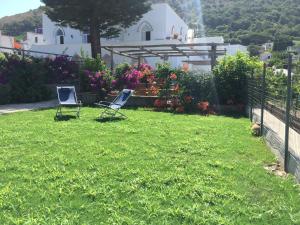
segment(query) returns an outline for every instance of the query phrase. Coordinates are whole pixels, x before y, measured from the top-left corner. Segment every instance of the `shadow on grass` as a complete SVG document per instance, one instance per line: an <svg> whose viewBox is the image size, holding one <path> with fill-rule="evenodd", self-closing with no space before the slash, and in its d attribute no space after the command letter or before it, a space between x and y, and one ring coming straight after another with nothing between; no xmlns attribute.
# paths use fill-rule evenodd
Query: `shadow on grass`
<svg viewBox="0 0 300 225"><path fill-rule="evenodd" d="M61 116L56 117L55 115L54 120L57 122L66 121L78 119L78 117L70 115L63 115Z"/></svg>
<svg viewBox="0 0 300 225"><path fill-rule="evenodd" d="M98 118L93 120L97 121L95 122L104 123L114 123L126 120L122 118L101 118L103 119Z"/></svg>

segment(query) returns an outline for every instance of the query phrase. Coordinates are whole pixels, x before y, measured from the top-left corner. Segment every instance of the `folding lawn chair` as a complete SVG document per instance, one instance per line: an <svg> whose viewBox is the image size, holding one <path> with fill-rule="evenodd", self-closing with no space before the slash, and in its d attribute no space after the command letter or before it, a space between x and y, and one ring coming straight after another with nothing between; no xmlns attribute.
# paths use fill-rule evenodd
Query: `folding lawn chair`
<svg viewBox="0 0 300 225"><path fill-rule="evenodd" d="M100 119L103 119L108 117L113 119L116 118L127 118L127 116L120 112L120 110L126 103L133 94L134 92L133 90L125 89L113 100L115 101L111 102L108 102L102 101L98 103L94 104L104 109L100 116Z"/></svg>
<svg viewBox="0 0 300 225"><path fill-rule="evenodd" d="M82 104L81 102L77 100L77 98L76 91L74 86L60 86L62 87L57 87L57 92L59 104L57 109L56 116L55 118L57 119L63 116L62 111L62 107L77 107L76 113L76 117L79 118L80 116L80 111Z"/></svg>

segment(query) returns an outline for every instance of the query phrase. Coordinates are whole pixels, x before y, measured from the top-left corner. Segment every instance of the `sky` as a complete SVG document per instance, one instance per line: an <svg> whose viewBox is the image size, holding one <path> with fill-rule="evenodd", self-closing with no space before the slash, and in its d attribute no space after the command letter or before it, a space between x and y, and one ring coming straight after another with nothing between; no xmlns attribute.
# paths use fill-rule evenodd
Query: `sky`
<svg viewBox="0 0 300 225"><path fill-rule="evenodd" d="M39 7L41 4L40 0L0 0L0 18L5 17L3 16L8 16L20 13L25 12L31 9L35 9Z"/></svg>

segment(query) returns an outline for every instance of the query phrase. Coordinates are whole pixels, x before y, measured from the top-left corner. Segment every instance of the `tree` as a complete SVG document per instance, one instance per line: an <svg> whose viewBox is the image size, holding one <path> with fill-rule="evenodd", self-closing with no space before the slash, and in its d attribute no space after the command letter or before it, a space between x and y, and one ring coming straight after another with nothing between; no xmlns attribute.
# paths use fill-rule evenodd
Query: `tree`
<svg viewBox="0 0 300 225"><path fill-rule="evenodd" d="M293 46L294 43L293 42L292 38L286 35L280 35L276 37L275 37L273 49L273 51L286 51L288 47Z"/></svg>
<svg viewBox="0 0 300 225"><path fill-rule="evenodd" d="M251 44L251 45L248 46L248 49L250 56L259 56L260 54L261 47L260 46Z"/></svg>
<svg viewBox="0 0 300 225"><path fill-rule="evenodd" d="M101 43L100 38L103 37L108 38L117 37L122 29L126 28L136 22L150 9L150 5L147 0L42 0L46 6L46 13L50 19L64 26L68 25L73 28L89 32L90 36L92 51L92 55L95 59L99 53L101 56Z"/></svg>

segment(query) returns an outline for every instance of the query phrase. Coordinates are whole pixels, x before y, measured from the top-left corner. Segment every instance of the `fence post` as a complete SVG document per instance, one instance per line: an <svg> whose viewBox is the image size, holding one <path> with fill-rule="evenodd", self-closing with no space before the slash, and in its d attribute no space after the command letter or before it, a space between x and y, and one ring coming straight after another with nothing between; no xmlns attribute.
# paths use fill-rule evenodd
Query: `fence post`
<svg viewBox="0 0 300 225"><path fill-rule="evenodd" d="M288 172L288 168L289 152L289 138L290 120L291 101L292 95L292 55L293 54L289 53L288 62L288 73L287 92L286 108L285 125L285 147L284 166L285 172Z"/></svg>
<svg viewBox="0 0 300 225"><path fill-rule="evenodd" d="M113 75L114 71L114 52L112 48L111 53L111 72Z"/></svg>
<svg viewBox="0 0 300 225"><path fill-rule="evenodd" d="M211 57L211 69L213 72L213 70L216 65L217 56L216 58L217 48L217 44L216 46L215 44L211 46L211 55L210 53Z"/></svg>
<svg viewBox="0 0 300 225"><path fill-rule="evenodd" d="M260 126L261 126L260 134L263 135L264 127L264 116L265 102L266 86L266 75L267 65L265 62L264 65L262 78L262 82L261 99L261 122Z"/></svg>
<svg viewBox="0 0 300 225"><path fill-rule="evenodd" d="M23 49L21 50L22 60L26 59L25 58L25 50Z"/></svg>
<svg viewBox="0 0 300 225"><path fill-rule="evenodd" d="M252 90L248 90L250 95L250 119L252 123L253 121L253 101L254 95L253 97L254 93L253 91L254 85L254 68L251 73L250 82L251 86L250 84L250 89ZM249 88L249 83L248 86Z"/></svg>

